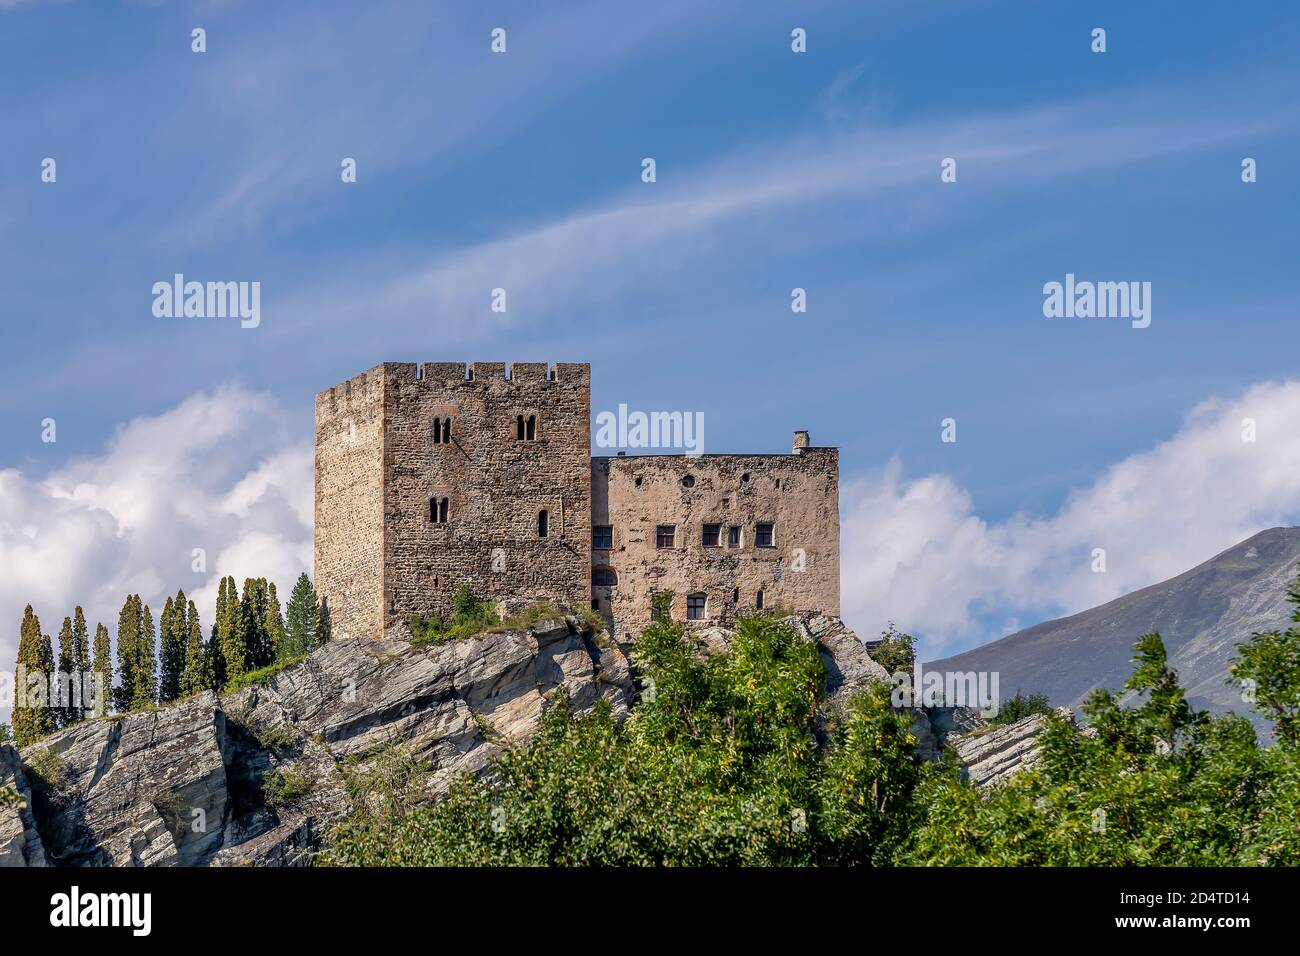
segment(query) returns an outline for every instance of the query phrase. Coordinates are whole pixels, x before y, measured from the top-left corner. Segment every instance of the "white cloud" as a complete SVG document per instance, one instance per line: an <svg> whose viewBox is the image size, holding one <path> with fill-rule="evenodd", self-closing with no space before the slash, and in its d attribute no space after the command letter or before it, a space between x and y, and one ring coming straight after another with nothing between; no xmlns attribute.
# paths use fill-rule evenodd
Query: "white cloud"
<svg viewBox="0 0 1300 956"><path fill-rule="evenodd" d="M1090 486L1076 490L1053 516L1016 515L996 524L980 520L971 496L946 475L907 479L897 459L875 474L847 483L840 493L843 529L842 611L865 634L873 634L890 620L921 635L924 656L936 657L1003 635L1029 623L1082 610L1181 573L1262 529L1292 523L1300 513L1300 406L1300 380L1256 384L1236 398L1208 400L1192 410L1174 437L1111 466ZM1106 574L1091 572L1092 549L1106 549ZM1257 442L1242 441L1242 421L1249 418L1256 422Z"/></svg>
<svg viewBox="0 0 1300 956"><path fill-rule="evenodd" d="M75 461L42 478L30 478L13 469L0 470L0 632L0 668L10 669L16 656L17 632L25 604L32 603L45 632L54 635L77 603L84 607L91 628L100 620L115 634L117 613L126 594L138 591L157 614L166 598L180 588L197 601L207 629L211 624L218 575L272 578L283 590L283 600L300 572L312 570L312 450L270 397L229 385L195 395L161 415L136 419L120 428L101 455ZM196 547L206 552L206 571L191 570Z"/></svg>

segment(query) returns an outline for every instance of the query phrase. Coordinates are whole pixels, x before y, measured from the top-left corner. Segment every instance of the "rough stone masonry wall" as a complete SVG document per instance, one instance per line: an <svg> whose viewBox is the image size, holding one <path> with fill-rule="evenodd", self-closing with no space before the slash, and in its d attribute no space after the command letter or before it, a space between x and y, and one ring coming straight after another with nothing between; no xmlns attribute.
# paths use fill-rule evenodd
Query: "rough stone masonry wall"
<svg viewBox="0 0 1300 956"><path fill-rule="evenodd" d="M588 603L590 591L590 365L561 363L550 369L543 363L514 363L507 378L505 363L473 363L469 378L464 363L425 363L418 371L414 364L389 363L382 366L386 389L383 499L385 537L383 553L385 624L410 615L446 612L457 584L468 583L477 595L497 598L508 611L542 597L578 606ZM430 498L449 498L449 520L444 525L430 521ZM516 440L516 418L536 416L535 440ZM434 419L451 417L451 443L433 443ZM548 511L548 536L539 537L537 521L541 510Z"/></svg>
<svg viewBox="0 0 1300 956"><path fill-rule="evenodd" d="M316 399L315 447L315 588L330 612L333 632L336 637L374 635L379 633L382 604L382 469L384 376L380 366L319 394Z"/></svg>
<svg viewBox="0 0 1300 956"><path fill-rule="evenodd" d="M801 432L792 455L741 455L601 457L592 460L593 525L612 525L612 549L592 551L592 567L610 567L618 574L615 588L592 588L602 610L613 617L618 638L627 642L649 622L651 593L673 591L672 618L686 620L688 593L706 593L706 616L711 622L728 621L739 610L755 607L756 593L763 590L765 608L780 605L794 611L816 610L839 616L838 450L831 448L797 447L807 439ZM676 525L676 546L670 550L656 548L656 526ZM774 547L755 547L755 525L761 522L774 524ZM719 548L703 547L701 535L705 522L721 524ZM727 547L727 528L739 525L743 542L738 548ZM695 479L691 488L682 483L688 477Z"/></svg>

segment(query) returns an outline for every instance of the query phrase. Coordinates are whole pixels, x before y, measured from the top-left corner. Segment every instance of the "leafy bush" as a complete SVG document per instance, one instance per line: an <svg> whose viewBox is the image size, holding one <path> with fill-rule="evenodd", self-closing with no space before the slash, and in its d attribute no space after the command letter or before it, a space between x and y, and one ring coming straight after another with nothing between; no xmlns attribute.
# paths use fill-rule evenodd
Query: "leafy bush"
<svg viewBox="0 0 1300 956"><path fill-rule="evenodd" d="M11 732L8 723L0 723L0 743L10 742L12 738Z"/></svg>
<svg viewBox="0 0 1300 956"><path fill-rule="evenodd" d="M316 784L314 778L302 771L292 767L275 768L267 774L263 782L263 795L266 806L276 808L291 806L315 790Z"/></svg>
<svg viewBox="0 0 1300 956"><path fill-rule="evenodd" d="M869 656L887 670L891 675L899 671L907 671L913 668L915 661L915 639L912 635L899 632L891 621L881 635L880 643L869 651Z"/></svg>
<svg viewBox="0 0 1300 956"><path fill-rule="evenodd" d="M467 584L460 584L454 594L451 617L411 615L407 619L413 645L421 647L431 646L479 634L499 625L500 617L493 602L477 599Z"/></svg>

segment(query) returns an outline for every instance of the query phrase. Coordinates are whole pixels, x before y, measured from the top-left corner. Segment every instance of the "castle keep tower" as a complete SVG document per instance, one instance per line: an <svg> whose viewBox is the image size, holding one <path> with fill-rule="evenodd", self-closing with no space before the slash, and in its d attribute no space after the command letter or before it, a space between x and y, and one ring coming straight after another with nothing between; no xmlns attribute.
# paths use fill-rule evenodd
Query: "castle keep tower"
<svg viewBox="0 0 1300 956"><path fill-rule="evenodd" d="M381 636L385 627L409 615L447 612L455 587L462 583L510 608L542 597L578 606L590 600L591 539L590 365L515 363L508 373L505 363L384 363L316 396L315 588L330 611L334 635Z"/></svg>

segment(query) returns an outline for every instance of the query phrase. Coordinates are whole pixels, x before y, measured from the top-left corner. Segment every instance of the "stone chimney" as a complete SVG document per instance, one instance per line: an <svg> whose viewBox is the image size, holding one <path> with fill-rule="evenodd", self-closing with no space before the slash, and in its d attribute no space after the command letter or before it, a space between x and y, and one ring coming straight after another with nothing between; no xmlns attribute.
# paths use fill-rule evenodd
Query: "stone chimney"
<svg viewBox="0 0 1300 956"><path fill-rule="evenodd" d="M804 430L794 431L792 450L792 454L800 454L809 447L809 432Z"/></svg>

